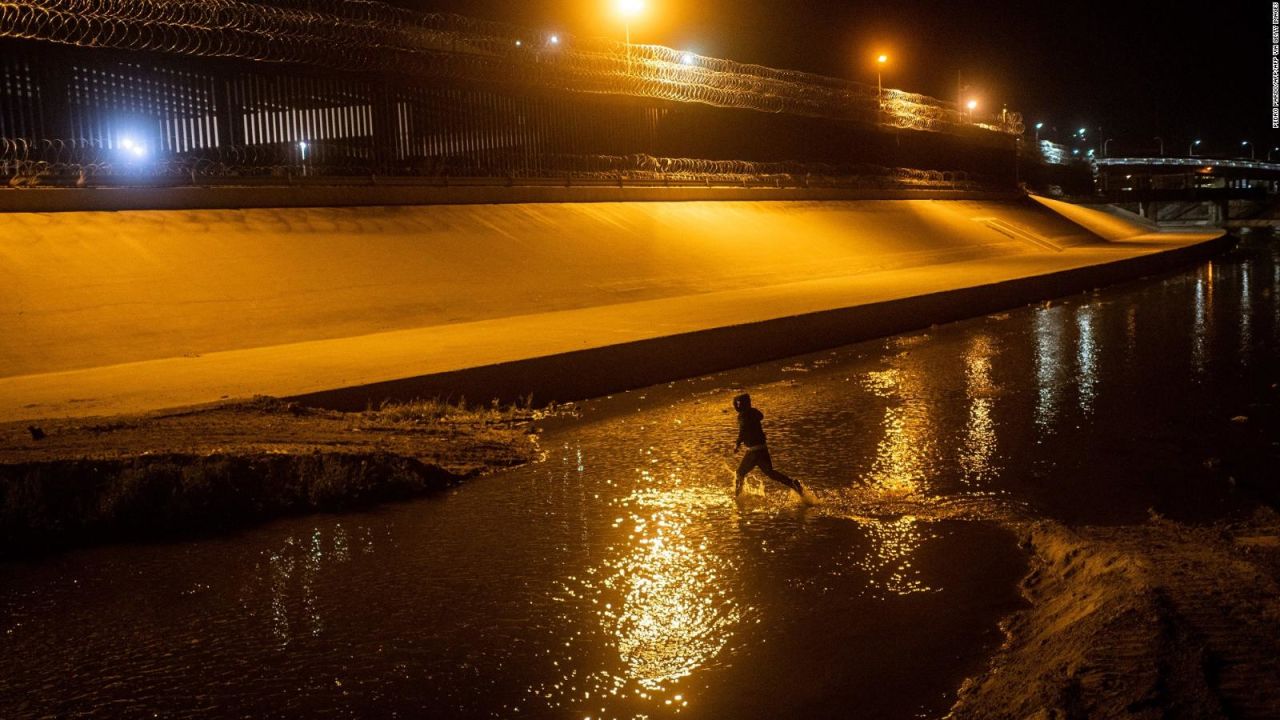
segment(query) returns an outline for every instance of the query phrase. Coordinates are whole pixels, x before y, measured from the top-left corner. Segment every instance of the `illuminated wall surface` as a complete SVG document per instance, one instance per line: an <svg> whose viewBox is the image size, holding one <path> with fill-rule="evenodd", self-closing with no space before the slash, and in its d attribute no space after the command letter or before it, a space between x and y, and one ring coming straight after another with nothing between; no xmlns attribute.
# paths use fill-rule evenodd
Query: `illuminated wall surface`
<svg viewBox="0 0 1280 720"><path fill-rule="evenodd" d="M1063 255L1050 248L1102 242L1099 237L1032 202L906 201L601 203L377 208L8 214L0 256L0 336L16 340L0 344L0 373L11 376L421 327L745 289L919 267L936 267L940 288L952 280L947 268L960 261ZM1142 231L1115 220L1118 234Z"/></svg>
<svg viewBox="0 0 1280 720"><path fill-rule="evenodd" d="M137 0L129 3L24 0L0 5L0 167L5 175L64 174L97 178L137 175L192 179L202 176L387 174L438 177L692 177L733 175L839 176L891 182L894 168L959 171L987 184L1012 184L1014 136L1022 131L1020 115L959 110L948 101L826 77L744 64L664 48L550 34L464 18L410 12L375 3L340 0L264 5L239 2Z"/></svg>

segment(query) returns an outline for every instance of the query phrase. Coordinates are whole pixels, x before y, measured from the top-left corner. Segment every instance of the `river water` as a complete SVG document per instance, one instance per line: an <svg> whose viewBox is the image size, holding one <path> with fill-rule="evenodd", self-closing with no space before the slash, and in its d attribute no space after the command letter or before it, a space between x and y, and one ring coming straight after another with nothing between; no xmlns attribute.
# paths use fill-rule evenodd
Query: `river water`
<svg viewBox="0 0 1280 720"><path fill-rule="evenodd" d="M962 679L980 671L1002 639L998 619L1022 607L1016 587L1027 566L1014 529L1041 516L1069 523L1132 523L1155 513L1190 522L1233 516L1276 498L1280 269L1279 245L1264 235L1209 263L1174 274L914 333L592 401L540 428L544 462L467 483L445 494L367 512L286 519L223 538L82 550L0 567L0 717L318 717L613 718L934 717L945 714ZM763 411L776 466L810 485L821 503L808 507L779 485L762 486L738 502L731 496L734 426L729 399L743 387Z"/></svg>

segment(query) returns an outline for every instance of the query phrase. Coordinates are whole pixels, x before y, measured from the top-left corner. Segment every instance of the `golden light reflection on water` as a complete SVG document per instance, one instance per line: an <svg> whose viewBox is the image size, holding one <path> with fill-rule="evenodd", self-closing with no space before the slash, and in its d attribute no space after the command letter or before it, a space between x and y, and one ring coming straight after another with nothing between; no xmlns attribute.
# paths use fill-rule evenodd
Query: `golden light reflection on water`
<svg viewBox="0 0 1280 720"><path fill-rule="evenodd" d="M1194 296L1193 313L1192 367L1198 373L1203 373L1206 368L1209 345L1213 329L1212 325L1214 294L1214 272L1213 263L1208 263L1196 279Z"/></svg>
<svg viewBox="0 0 1280 720"><path fill-rule="evenodd" d="M902 596L921 593L936 592L941 590L924 582L918 570L912 563L922 543L935 536L929 531L930 524L921 522L910 514L891 519L865 519L860 523L871 542L870 552L860 557L852 559L853 564L863 570L867 575L870 590L880 589L891 595Z"/></svg>
<svg viewBox="0 0 1280 720"><path fill-rule="evenodd" d="M1095 309L1090 305L1081 305L1076 312L1076 319L1078 339L1077 345L1078 387L1078 401L1080 410L1086 417L1092 413L1097 390L1098 376L1097 366L1098 360L1098 348L1094 329Z"/></svg>
<svg viewBox="0 0 1280 720"><path fill-rule="evenodd" d="M570 673L556 689L568 692L551 702L553 707L578 707L586 717L633 716L636 707L678 713L689 708L697 688L681 682L716 661L752 609L741 604L736 592L737 566L704 535L695 534L694 528L707 531L706 513L730 505L726 485L683 483L681 463L665 474L656 468L650 451L644 452L643 466L636 468L637 489L609 502L618 509L609 528L618 538L608 546L609 556L566 586L566 596L588 604L606 647L613 649L577 682Z"/></svg>
<svg viewBox="0 0 1280 720"><path fill-rule="evenodd" d="M991 378L992 358L994 354L993 341L987 334L975 336L968 345L965 358L966 395L969 401L968 416L963 443L959 455L959 463L963 473L963 482L972 485L984 484L994 476L993 458L997 442L992 413L995 392Z"/></svg>
<svg viewBox="0 0 1280 720"><path fill-rule="evenodd" d="M1040 308L1035 311L1034 329L1035 339L1035 367L1037 399L1034 415L1034 420L1037 427L1044 431L1052 428L1057 416L1059 387L1058 380L1061 370L1063 346L1061 327L1056 321L1057 308Z"/></svg>
<svg viewBox="0 0 1280 720"><path fill-rule="evenodd" d="M920 369L906 370L901 367L894 367L881 371L867 373L866 385L869 390L890 401L886 406L882 423L884 434L877 447L876 456L867 483L882 494L900 497L914 497L922 492L927 481L926 468L932 444L928 404L919 400Z"/></svg>
<svg viewBox="0 0 1280 720"><path fill-rule="evenodd" d="M868 372L863 385L871 392L887 401L881 425L884 433L877 446L876 456L866 482L866 490L879 501L894 504L927 504L931 499L929 476L934 464L935 438L930 405L925 389L926 370L905 351L891 359L889 369ZM862 523L872 544L865 557L853 561L867 572L870 581L890 593L901 595L931 591L921 580L911 561L926 537L917 519L909 513L890 518L863 518Z"/></svg>
<svg viewBox="0 0 1280 720"><path fill-rule="evenodd" d="M660 692L672 682L687 676L714 658L724 647L742 615L729 592L724 574L733 571L721 557L711 555L705 539L694 540L686 536L688 520L684 504L694 499L689 492L656 492L633 498L638 506L653 509L647 517L636 512L627 520L634 525L629 535L630 553L610 563L614 573L604 584L623 595L620 608L606 607L600 611L600 621L614 635L619 655L630 679L647 691Z"/></svg>

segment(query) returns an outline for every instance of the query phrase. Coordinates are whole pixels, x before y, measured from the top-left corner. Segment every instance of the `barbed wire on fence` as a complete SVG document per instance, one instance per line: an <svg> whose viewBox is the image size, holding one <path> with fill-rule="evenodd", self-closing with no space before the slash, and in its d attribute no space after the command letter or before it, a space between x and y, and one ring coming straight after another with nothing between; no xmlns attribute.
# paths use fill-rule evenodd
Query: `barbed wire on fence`
<svg viewBox="0 0 1280 720"><path fill-rule="evenodd" d="M589 155L549 154L539 156L537 165L515 170L517 158L495 157L491 166L465 155L426 159L406 174L431 182L453 178L512 182L546 180L573 182L752 184L794 187L827 186L881 189L908 188L977 189L999 185L993 179L966 172L883 167L878 165L667 158L644 155ZM145 183L156 181L166 184L197 184L208 179L232 183L237 179L291 179L310 177L372 179L379 175L376 168L346 156L338 162L317 163L299 162L296 156L280 147L226 146L191 155L143 161L119 161L114 152L88 140L40 140L0 138L0 173L15 187Z"/></svg>
<svg viewBox="0 0 1280 720"><path fill-rule="evenodd" d="M367 0L279 0L270 5L236 0L18 0L0 4L0 36L88 47L312 65L341 70L398 72L420 77L504 83L577 92L623 95L879 124L907 129L941 131L975 126L1020 135L1023 123L1018 113L972 116L951 103L899 90L878 91L872 86L840 79L713 58L654 45L629 45L611 40L560 35L553 44L548 33L453 15L414 12Z"/></svg>

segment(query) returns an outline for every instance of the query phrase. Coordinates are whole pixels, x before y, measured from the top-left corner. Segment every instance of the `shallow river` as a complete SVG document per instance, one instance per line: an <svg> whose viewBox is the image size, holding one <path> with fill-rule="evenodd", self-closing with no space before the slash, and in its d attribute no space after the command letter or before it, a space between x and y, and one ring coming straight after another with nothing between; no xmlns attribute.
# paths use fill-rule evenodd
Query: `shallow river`
<svg viewBox="0 0 1280 720"><path fill-rule="evenodd" d="M1280 309L1280 244L1262 238L1185 272L887 339L592 401L541 428L544 462L468 483L446 494L363 513L287 519L221 539L83 550L0 568L0 717L744 717L936 717L945 713L961 680L982 670L1001 637L997 621L1022 606L1015 586L1027 567L1012 526L1042 516L1073 523L1140 523L1153 512L1189 522L1228 516L1274 500ZM776 483L739 502L731 497L734 426L729 400L745 387L763 411L776 466L812 486L821 503L809 508Z"/></svg>

